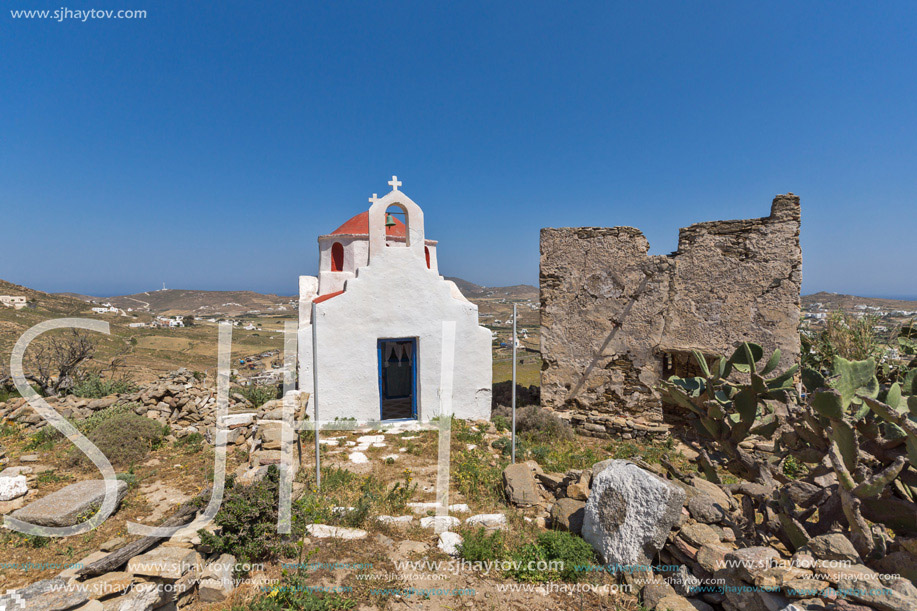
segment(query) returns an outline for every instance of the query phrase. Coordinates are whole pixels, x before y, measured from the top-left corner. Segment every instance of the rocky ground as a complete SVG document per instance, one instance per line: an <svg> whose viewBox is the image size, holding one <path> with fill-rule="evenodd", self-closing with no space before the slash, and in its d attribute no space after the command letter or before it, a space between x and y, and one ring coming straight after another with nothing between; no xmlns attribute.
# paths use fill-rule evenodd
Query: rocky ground
<svg viewBox="0 0 917 611"><path fill-rule="evenodd" d="M227 432L227 470L236 484L227 491L220 516L200 534L195 527L163 540L148 540L127 532L128 521L151 525L188 522L207 502L213 476L216 409L214 388L181 370L135 393L95 400L67 398L51 405L72 422L87 422L118 409L170 426L168 435L138 463L119 470L118 509L102 526L88 533L57 540L3 532L0 608L121 610L186 609L597 609L697 611L917 610L917 539L896 536L882 556L861 557L842 531L827 532L794 549L775 538L761 540L745 509L761 495L755 484L726 476L721 459L712 457L725 483L713 484L695 469L693 442L653 441L655 433L624 422L631 440L562 435L545 444L522 434L516 464L509 464L506 432L499 423L452 423L449 507L439 507L436 496L438 431L394 427L383 430L325 430L320 435L323 487L316 489L311 432L296 444L293 532L267 561L248 563L249 548L223 549L221 544L262 518L277 502L270 494L257 509L241 505L237 491L269 484L272 465L280 462L282 401L270 401L256 408L238 393L231 396L229 416L221 423ZM3 465L0 481L0 509L4 515L51 526L72 525L92 515L105 492L97 471L68 463L70 443L50 436L20 399L1 404ZM589 560L575 573L513 571L479 562L522 558L549 531L568 532L588 544ZM784 488L801 506L813 492L806 481ZM749 439L744 448L763 457L774 448L761 440ZM292 583L316 589L285 603ZM505 553L483 550L481 543L499 541ZM241 508L241 519L234 527L224 516ZM307 396L296 396L295 409L304 409Z"/></svg>

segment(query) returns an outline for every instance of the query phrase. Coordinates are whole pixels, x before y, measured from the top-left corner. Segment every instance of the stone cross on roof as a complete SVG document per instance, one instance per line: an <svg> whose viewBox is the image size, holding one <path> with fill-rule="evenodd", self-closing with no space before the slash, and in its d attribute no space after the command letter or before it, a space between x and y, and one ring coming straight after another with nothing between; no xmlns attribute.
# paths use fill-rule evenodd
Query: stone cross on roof
<svg viewBox="0 0 917 611"><path fill-rule="evenodd" d="M371 197L368 199L369 203L373 204L377 201L378 197L377 198L377 193L373 193Z"/></svg>
<svg viewBox="0 0 917 611"><path fill-rule="evenodd" d="M393 191L399 191L398 187L399 187L403 184L402 182L397 180L397 176L393 175L392 180L387 183L391 186Z"/></svg>

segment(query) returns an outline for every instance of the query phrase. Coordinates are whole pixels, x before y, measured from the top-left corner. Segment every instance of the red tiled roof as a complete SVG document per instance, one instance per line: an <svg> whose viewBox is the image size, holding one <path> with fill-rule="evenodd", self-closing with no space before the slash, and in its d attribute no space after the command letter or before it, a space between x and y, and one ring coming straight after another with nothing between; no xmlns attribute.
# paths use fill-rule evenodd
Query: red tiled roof
<svg viewBox="0 0 917 611"><path fill-rule="evenodd" d="M340 235L344 234L351 235L369 235L369 212L365 211L351 218L329 235ZM386 235L391 236L402 237L406 237L406 228L404 223L396 217L392 216L395 226L386 227Z"/></svg>
<svg viewBox="0 0 917 611"><path fill-rule="evenodd" d="M313 299L313 303L320 303L342 294L345 291L343 290L334 292L323 295Z"/></svg>

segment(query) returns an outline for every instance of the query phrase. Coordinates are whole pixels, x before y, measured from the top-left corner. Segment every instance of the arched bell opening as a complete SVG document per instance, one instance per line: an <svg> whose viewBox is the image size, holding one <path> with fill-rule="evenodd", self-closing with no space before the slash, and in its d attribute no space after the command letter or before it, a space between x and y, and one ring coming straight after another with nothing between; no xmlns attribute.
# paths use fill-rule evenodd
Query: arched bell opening
<svg viewBox="0 0 917 611"><path fill-rule="evenodd" d="M400 204L396 203L388 206L385 212L385 224L386 246L405 247L409 245L410 233L409 225L410 221L406 208Z"/></svg>
<svg viewBox="0 0 917 611"><path fill-rule="evenodd" d="M344 247L339 241L332 244L331 253L331 272L339 272L344 271Z"/></svg>

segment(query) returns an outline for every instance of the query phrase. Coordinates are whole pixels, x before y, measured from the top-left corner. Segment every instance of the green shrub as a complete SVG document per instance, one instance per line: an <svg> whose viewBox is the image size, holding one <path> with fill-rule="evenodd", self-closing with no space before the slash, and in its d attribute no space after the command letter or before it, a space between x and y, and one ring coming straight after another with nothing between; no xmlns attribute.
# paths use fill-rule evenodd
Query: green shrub
<svg viewBox="0 0 917 611"><path fill-rule="evenodd" d="M517 547L510 546L503 531L489 532L483 528L463 533L463 541L459 548L459 554L465 560L471 562L489 562L509 560L511 567L507 574L519 581L541 582L561 580L571 582L577 582L588 576L590 571L587 567L594 566L595 555L590 545L581 538L566 531L549 531L540 533L534 542L523 543Z"/></svg>
<svg viewBox="0 0 917 611"><path fill-rule="evenodd" d="M79 397L96 399L115 394L123 394L135 392L138 388L133 382L123 379L105 379L97 374L93 373L87 375L78 381L75 385L70 388L70 393L75 396Z"/></svg>
<svg viewBox="0 0 917 611"><path fill-rule="evenodd" d="M611 455L605 458L624 459L630 459L637 456L649 464L660 464L664 458L683 472L695 472L697 468L695 463L686 459L678 452L674 450L674 439L670 437L661 442L649 440L642 440L638 442L631 440L616 440L608 444L604 449Z"/></svg>
<svg viewBox="0 0 917 611"><path fill-rule="evenodd" d="M272 464L262 480L247 486L230 485L227 489L220 509L214 519L214 524L220 528L218 535L203 530L197 531L203 544L211 546L216 553L232 553L242 562L258 562L270 560L281 555L292 555L295 546L284 541L284 536L277 532L277 525L279 501L279 470ZM294 519L294 530L298 535L290 540L301 537L304 528Z"/></svg>
<svg viewBox="0 0 917 611"><path fill-rule="evenodd" d="M322 470L322 487L320 491L315 488L314 481L307 482L309 492L296 502L295 509L305 523L342 523L348 526L356 527L364 525L370 517L377 515L401 513L418 488L409 470L404 470L402 480L389 485L374 475L362 477L346 470L338 468L328 468ZM341 514L332 512L332 507L352 507L353 509Z"/></svg>
<svg viewBox="0 0 917 611"><path fill-rule="evenodd" d="M539 534L535 542L525 544L511 555L515 568L512 572L513 577L520 581L534 581L538 582L559 580L571 582L579 581L589 575L587 568L594 565L595 554L592 548L585 540L566 531L549 531Z"/></svg>
<svg viewBox="0 0 917 611"><path fill-rule="evenodd" d="M281 390L279 386L273 385L251 385L239 388L238 392L255 407L261 406L269 401L281 398Z"/></svg>
<svg viewBox="0 0 917 611"><path fill-rule="evenodd" d="M488 532L485 528L481 528L464 533L462 542L458 547L458 551L461 558L470 562L490 562L503 560L508 556L503 532L499 530Z"/></svg>
<svg viewBox="0 0 917 611"><path fill-rule="evenodd" d="M360 476L346 469L335 467L322 467L322 483L323 491L327 493L349 488L356 485L360 478Z"/></svg>
<svg viewBox="0 0 917 611"><path fill-rule="evenodd" d="M484 443L484 436L488 427L486 424L482 424L472 423L465 420L454 418L452 421L452 434L457 441L464 444L472 444L479 445Z"/></svg>
<svg viewBox="0 0 917 611"><path fill-rule="evenodd" d="M505 456L510 456L511 454L512 442L510 438L506 437L500 437L492 442L491 447L498 450Z"/></svg>
<svg viewBox="0 0 917 611"><path fill-rule="evenodd" d="M501 414L497 414L491 419L497 431L500 432L509 431L511 428L511 420Z"/></svg>
<svg viewBox="0 0 917 611"><path fill-rule="evenodd" d="M128 486L130 488L134 487L138 483L138 479L136 475L131 471L128 472L116 474L116 479L120 481L124 481Z"/></svg>
<svg viewBox="0 0 917 611"><path fill-rule="evenodd" d="M188 454L199 453L203 448L204 438L202 434L194 432L186 435L175 442L175 447L182 450Z"/></svg>
<svg viewBox="0 0 917 611"><path fill-rule="evenodd" d="M523 433L529 433L533 440L550 443L560 440L573 440L575 436L571 425L565 420L555 415L551 412L536 405L520 407L516 411L516 430L517 436ZM501 407L494 411L494 422L498 416L507 422L507 431L510 427L511 409Z"/></svg>
<svg viewBox="0 0 917 611"><path fill-rule="evenodd" d="M782 468L784 475L791 479L797 479L805 475L808 471L808 469L804 463L792 455L787 455L784 461Z"/></svg>
<svg viewBox="0 0 917 611"><path fill-rule="evenodd" d="M122 404L97 411L87 418L72 423L77 430L85 435L94 430L102 423L111 418L132 412L133 404ZM46 450L50 449L63 438L62 434L55 428L51 426L46 426L30 437L29 441L23 449L28 450Z"/></svg>
<svg viewBox="0 0 917 611"><path fill-rule="evenodd" d="M309 573L296 572L291 574L285 575L279 584L272 586L264 586L261 594L254 599L243 605L234 605L231 611L335 611L351 609L357 606L357 602L336 593L320 591L321 587L309 579Z"/></svg>
<svg viewBox="0 0 917 611"><path fill-rule="evenodd" d="M134 413L133 409L138 404L118 404L102 410L97 411L88 417L75 423L75 427L86 436L105 422L111 419L123 417L125 415Z"/></svg>
<svg viewBox="0 0 917 611"><path fill-rule="evenodd" d="M144 459L149 452L158 448L168 432L168 427L150 419L137 415L130 411L125 411L118 413L110 414L91 423L85 433L87 437L108 459L117 468L129 467ZM71 466L90 464L89 458L75 447L70 452L67 461Z"/></svg>
<svg viewBox="0 0 917 611"><path fill-rule="evenodd" d="M608 457L590 446L579 443L573 440L562 440L552 443L548 443L535 439L528 433L517 437L517 444L516 453L517 461L534 460L545 470L551 472L565 472L571 469L588 469L595 463ZM510 445L508 441L503 452L509 455Z"/></svg>
<svg viewBox="0 0 917 611"><path fill-rule="evenodd" d="M47 425L29 437L29 441L24 445L24 450L28 451L35 450L50 450L62 436L54 427Z"/></svg>
<svg viewBox="0 0 917 611"><path fill-rule="evenodd" d="M507 461L503 460L494 466L490 464L492 459L490 452L485 449L479 447L472 450L464 449L453 455L451 462L451 476L458 491L462 493L467 500L484 504L499 503L503 502L502 479L502 470Z"/></svg>
<svg viewBox="0 0 917 611"><path fill-rule="evenodd" d="M72 480L73 476L65 473L61 474L54 469L40 472L36 477L37 482L42 483L53 483Z"/></svg>

